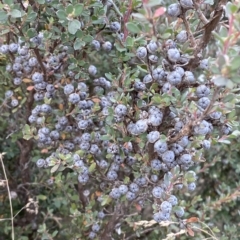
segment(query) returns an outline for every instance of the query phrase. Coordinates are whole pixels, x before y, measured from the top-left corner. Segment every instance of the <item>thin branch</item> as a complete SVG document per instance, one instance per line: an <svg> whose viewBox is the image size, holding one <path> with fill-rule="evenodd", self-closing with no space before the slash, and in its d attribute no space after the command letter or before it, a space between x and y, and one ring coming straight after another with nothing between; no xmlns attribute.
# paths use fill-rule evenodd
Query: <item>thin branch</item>
<svg viewBox="0 0 240 240"><path fill-rule="evenodd" d="M9 185L7 175L5 169L5 167L3 161L3 155L1 152L0 156L0 160L2 165L4 176L6 180L6 184L8 193L10 208L11 219L12 231L12 240L16 239L15 238L14 227L14 222L13 211L11 197Z"/></svg>
<svg viewBox="0 0 240 240"><path fill-rule="evenodd" d="M200 6L197 0L195 0L193 1L195 10L197 13L199 18L202 22L203 24L207 24L209 22L205 16L204 15L200 8Z"/></svg>
<svg viewBox="0 0 240 240"><path fill-rule="evenodd" d="M192 226L192 229L196 229L202 232L203 232L208 235L211 236L212 239L217 240L219 240L214 236L213 236L208 232L202 229L195 226Z"/></svg>
<svg viewBox="0 0 240 240"><path fill-rule="evenodd" d="M211 233L214 237L216 237L213 231L212 230L206 223L200 221L198 222L202 224L207 228L208 228Z"/></svg>
<svg viewBox="0 0 240 240"><path fill-rule="evenodd" d="M128 30L126 26L127 23L129 19L132 12L132 0L130 0L129 3L128 9L123 18L124 26L124 37L123 41L124 43L128 35Z"/></svg>
<svg viewBox="0 0 240 240"><path fill-rule="evenodd" d="M79 201L80 200L82 204L83 209L84 213L87 205L87 198L84 196L83 191L84 191L83 186L82 184L78 182L77 189L79 197Z"/></svg>
<svg viewBox="0 0 240 240"><path fill-rule="evenodd" d="M190 27L189 23L186 17L186 10L182 15L182 19L186 30L190 41L191 47L193 47L193 49L196 45L195 39L191 30Z"/></svg>
<svg viewBox="0 0 240 240"><path fill-rule="evenodd" d="M120 205L122 204L118 204L115 209L114 213L106 226L105 229L101 235L100 239L109 240L113 239L112 238L112 233L115 227L116 222L120 219L123 214L119 214L120 211L122 206Z"/></svg>
<svg viewBox="0 0 240 240"><path fill-rule="evenodd" d="M226 4L226 0L220 0L214 12L214 15L210 21L206 24L203 26L204 31L203 35L199 42L199 43L195 48L194 54L194 58L191 59L186 66L187 69L192 70L190 69L194 69L198 66L201 59L201 56L199 55L205 48L209 42L211 38L212 34L212 32L218 25L222 16L223 11L223 7L222 5Z"/></svg>
<svg viewBox="0 0 240 240"><path fill-rule="evenodd" d="M146 229L140 232L139 235L142 235L151 231L152 231L158 227L152 227L147 229ZM123 240L127 240L136 239L136 235L137 236L135 232L134 234L133 234Z"/></svg>
<svg viewBox="0 0 240 240"><path fill-rule="evenodd" d="M123 15L122 14L114 2L115 1L109 0L107 1L112 4L117 14L122 18L123 18Z"/></svg>
<svg viewBox="0 0 240 240"><path fill-rule="evenodd" d="M36 48L33 49L39 63L43 72L45 77L46 77L46 69L42 61L42 59L40 55L39 50Z"/></svg>

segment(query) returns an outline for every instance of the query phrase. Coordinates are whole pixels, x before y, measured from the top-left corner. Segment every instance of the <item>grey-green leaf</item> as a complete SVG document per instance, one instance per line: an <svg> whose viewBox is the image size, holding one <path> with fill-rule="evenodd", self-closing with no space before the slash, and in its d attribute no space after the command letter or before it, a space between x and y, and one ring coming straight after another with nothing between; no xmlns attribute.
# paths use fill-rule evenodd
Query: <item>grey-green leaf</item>
<svg viewBox="0 0 240 240"><path fill-rule="evenodd" d="M22 16L21 11L17 10L18 9L13 9L10 13L10 15L14 18L20 18Z"/></svg>
<svg viewBox="0 0 240 240"><path fill-rule="evenodd" d="M59 19L61 20L65 20L67 16L67 15L64 10L58 10L56 13Z"/></svg>
<svg viewBox="0 0 240 240"><path fill-rule="evenodd" d="M75 34L77 31L78 30L81 28L81 23L79 21L74 19L75 20L70 21L68 25L68 32L71 34Z"/></svg>
<svg viewBox="0 0 240 240"><path fill-rule="evenodd" d="M139 33L141 31L139 27L137 26L138 25L132 22L130 22L126 24L127 29L131 32L134 33Z"/></svg>
<svg viewBox="0 0 240 240"><path fill-rule="evenodd" d="M84 5L82 4L76 4L74 7L74 15L76 16L80 16L82 13L84 9Z"/></svg>

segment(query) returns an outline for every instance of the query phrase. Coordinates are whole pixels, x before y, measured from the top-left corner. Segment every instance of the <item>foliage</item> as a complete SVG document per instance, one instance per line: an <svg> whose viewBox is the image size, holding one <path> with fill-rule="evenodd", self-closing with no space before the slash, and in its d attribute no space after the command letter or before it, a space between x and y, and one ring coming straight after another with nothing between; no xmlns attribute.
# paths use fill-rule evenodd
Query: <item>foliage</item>
<svg viewBox="0 0 240 240"><path fill-rule="evenodd" d="M208 237L215 239L237 239L240 224L238 207L240 192L238 155L239 121L238 116L239 90L239 3L222 1L201 1L182 0L177 3L173 1L138 0L124 1L97 0L81 1L73 0L69 1L49 0L25 1L3 0L0 7L1 36L0 57L2 82L1 95L1 152L5 153L2 163L1 186L1 239L41 239L174 239L178 237L182 239L201 239ZM13 212L9 211L9 201Z"/></svg>

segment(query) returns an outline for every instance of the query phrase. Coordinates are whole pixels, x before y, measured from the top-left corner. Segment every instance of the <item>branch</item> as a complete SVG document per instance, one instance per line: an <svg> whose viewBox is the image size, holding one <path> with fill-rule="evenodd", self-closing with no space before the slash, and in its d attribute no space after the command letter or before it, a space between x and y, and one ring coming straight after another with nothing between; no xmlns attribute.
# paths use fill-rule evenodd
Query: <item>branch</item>
<svg viewBox="0 0 240 240"><path fill-rule="evenodd" d="M84 189L83 190L83 185L82 184L78 182L78 186L77 190L78 192L79 198L83 206L83 210L85 213L85 209L87 204L87 200L83 193Z"/></svg>
<svg viewBox="0 0 240 240"><path fill-rule="evenodd" d="M10 208L11 218L12 236L12 240L16 239L15 238L14 229L14 220L13 211L11 197L10 191L9 184L7 176L5 169L5 167L3 161L3 155L1 152L0 157L0 159L3 170L4 176L6 180L6 184L8 193Z"/></svg>
<svg viewBox="0 0 240 240"><path fill-rule="evenodd" d="M43 72L45 77L46 77L46 69L44 65L43 64L42 59L40 55L39 50L36 48L33 49L39 63Z"/></svg>
<svg viewBox="0 0 240 240"><path fill-rule="evenodd" d="M186 66L187 69L192 70L190 69L194 69L198 66L201 59L201 56L199 56L199 53L201 53L210 41L212 35L212 31L217 27L222 16L223 10L223 6L220 4L226 0L223 0L222 2L221 0L218 6L215 10L215 12L213 18L203 27L204 31L202 38L201 38L199 43L195 49L194 54L194 58L192 58Z"/></svg>
<svg viewBox="0 0 240 240"><path fill-rule="evenodd" d="M203 36L201 40L200 47L204 49L210 40L212 33L212 32L217 26L222 16L223 12L223 8L221 5L220 7L216 9L213 17L204 27L205 30Z"/></svg>
<svg viewBox="0 0 240 240"><path fill-rule="evenodd" d="M152 227L147 229L146 229L140 232L139 235L142 235L151 231L152 231L158 227ZM123 240L127 240L136 239L136 233L133 234Z"/></svg>
<svg viewBox="0 0 240 240"><path fill-rule="evenodd" d="M109 0L107 1L112 4L117 14L122 18L124 16L122 14L114 2L115 1Z"/></svg>
<svg viewBox="0 0 240 240"><path fill-rule="evenodd" d="M194 3L194 7L197 13L199 18L202 22L203 24L207 24L209 22L203 13L200 8L200 6L197 0L194 0L193 3Z"/></svg>
<svg viewBox="0 0 240 240"><path fill-rule="evenodd" d="M182 15L183 22L185 26L186 30L188 34L191 46L192 47L194 48L196 45L195 39L191 31L189 23L187 19L186 18L186 11L184 11Z"/></svg>
<svg viewBox="0 0 240 240"><path fill-rule="evenodd" d="M122 215L122 214L120 215L119 213L121 209L121 204L118 204L116 207L114 212L111 218L107 224L103 233L101 234L100 239L108 240L112 240L112 233L115 227L116 222L119 220Z"/></svg>
<svg viewBox="0 0 240 240"><path fill-rule="evenodd" d="M128 31L126 25L128 21L132 11L132 0L130 0L129 3L128 9L124 16L123 20L124 24L124 37L123 41L124 43L128 35Z"/></svg>

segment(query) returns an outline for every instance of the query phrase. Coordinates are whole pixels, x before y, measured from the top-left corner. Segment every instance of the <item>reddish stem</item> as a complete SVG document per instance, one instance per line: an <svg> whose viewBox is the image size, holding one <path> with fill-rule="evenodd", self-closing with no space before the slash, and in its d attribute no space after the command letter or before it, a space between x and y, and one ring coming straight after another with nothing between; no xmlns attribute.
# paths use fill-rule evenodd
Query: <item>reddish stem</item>
<svg viewBox="0 0 240 240"><path fill-rule="evenodd" d="M132 10L132 0L130 0L129 3L128 9L124 16L123 20L124 24L124 41L123 39L124 43L128 35L128 31L126 27L126 25L130 17Z"/></svg>
<svg viewBox="0 0 240 240"><path fill-rule="evenodd" d="M231 36L232 38L233 30L233 26L234 18L233 13L229 18L229 24L228 37L224 44L224 46L223 53L226 54L229 48L230 42Z"/></svg>

